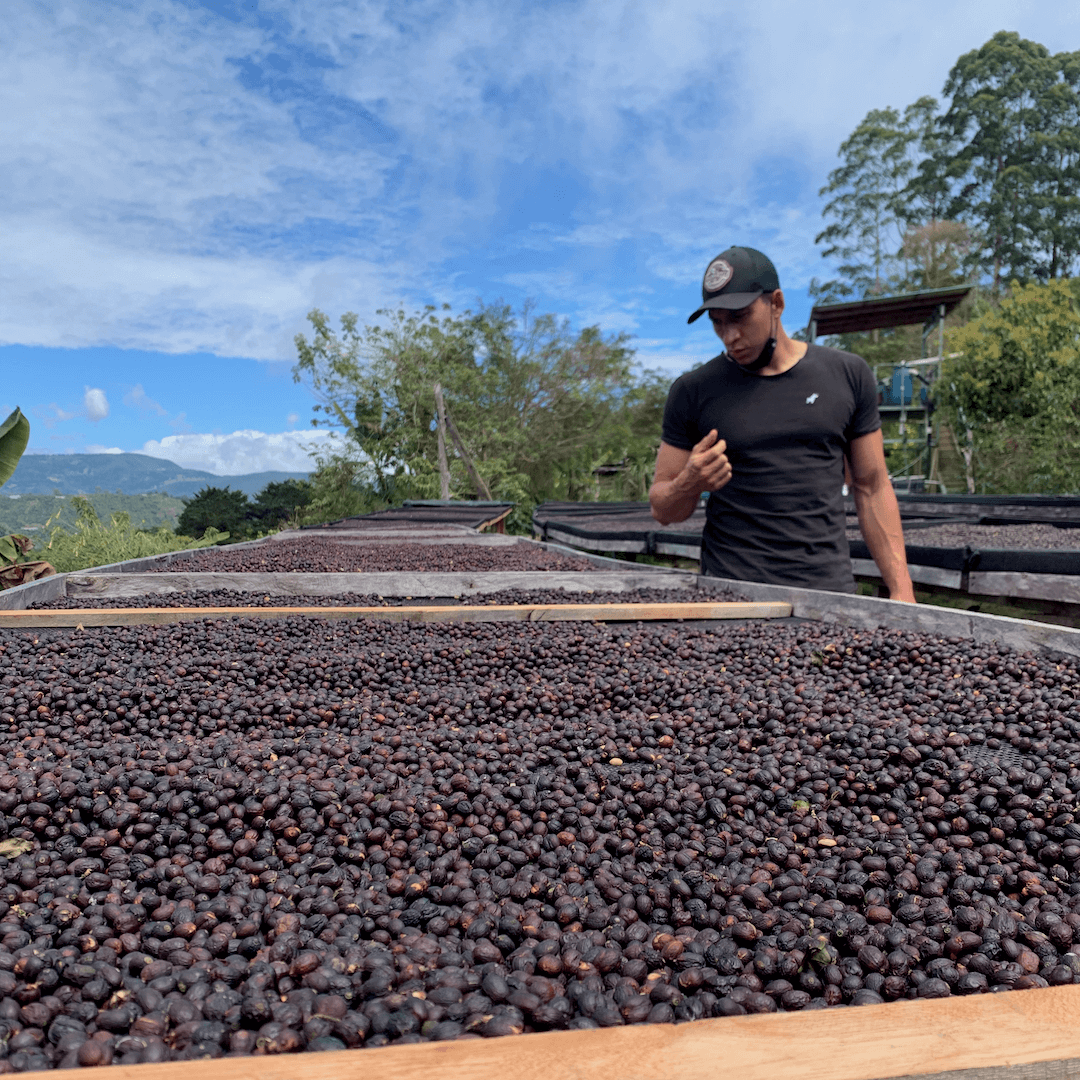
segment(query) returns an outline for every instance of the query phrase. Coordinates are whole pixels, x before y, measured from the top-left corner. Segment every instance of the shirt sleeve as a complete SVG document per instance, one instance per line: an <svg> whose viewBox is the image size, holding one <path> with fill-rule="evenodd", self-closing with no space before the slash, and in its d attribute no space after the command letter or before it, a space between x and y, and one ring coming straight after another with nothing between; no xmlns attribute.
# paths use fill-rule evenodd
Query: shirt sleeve
<svg viewBox="0 0 1080 1080"><path fill-rule="evenodd" d="M855 403L851 418L844 432L845 441L850 442L854 439L871 433L881 428L881 423L878 406L878 387L872 371L864 359L857 356L852 356L851 371Z"/></svg>
<svg viewBox="0 0 1080 1080"><path fill-rule="evenodd" d="M669 392L663 415L662 432L662 442L681 450L690 452L699 440L696 431L696 423L691 411L688 392L684 380L680 378L674 382Z"/></svg>

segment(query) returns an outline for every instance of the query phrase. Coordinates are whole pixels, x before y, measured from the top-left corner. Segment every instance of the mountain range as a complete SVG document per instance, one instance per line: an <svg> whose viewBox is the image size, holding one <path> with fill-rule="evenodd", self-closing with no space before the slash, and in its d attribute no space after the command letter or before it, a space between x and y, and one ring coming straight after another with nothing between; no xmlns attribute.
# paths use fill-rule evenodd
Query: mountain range
<svg viewBox="0 0 1080 1080"><path fill-rule="evenodd" d="M217 475L201 470L185 468L167 460L136 453L115 454L25 454L2 490L4 496L31 494L91 494L98 490L133 495L159 492L178 497L191 497L204 487L232 488L254 496L269 483L292 479L306 479L309 473L272 471L230 476Z"/></svg>

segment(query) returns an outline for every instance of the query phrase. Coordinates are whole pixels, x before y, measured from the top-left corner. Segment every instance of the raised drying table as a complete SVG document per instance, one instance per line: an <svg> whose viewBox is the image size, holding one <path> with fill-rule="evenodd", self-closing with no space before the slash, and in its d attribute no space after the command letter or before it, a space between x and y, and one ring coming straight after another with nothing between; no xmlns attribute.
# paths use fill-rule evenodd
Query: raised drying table
<svg viewBox="0 0 1080 1080"><path fill-rule="evenodd" d="M733 1074L741 1080L885 1080L900 1076L964 1080L1065 1080L1080 1073L1080 985L992 995L918 1001L800 1013L701 1020L679 1025L644 1025L291 1056L236 1057L198 1063L207 1080L338 1080L371 1070L387 1080L425 1080L433 1076L478 1080L508 1076L528 1080L570 1075L585 1080L715 1080ZM153 595L228 584L283 596L310 594L331 596L360 589L392 596L455 595L496 591L512 583L617 592L655 584L681 588L701 602L709 594L732 589L752 599L743 611L851 627L909 629L944 638L960 637L1046 652L1071 661L1080 656L1080 630L938 608L916 607L879 599L697 577L691 573L638 568L596 559L601 571L592 573L318 574L289 573L223 574L152 572L142 559L138 567L124 565L67 575L21 587L21 605L46 595ZM154 1080L190 1072L190 1061L151 1065L110 1067L107 1074L122 1080ZM616 618L621 605L568 606L566 617ZM19 613L11 604L5 617L26 626L33 616L116 615L117 611ZM282 614L274 609L227 609L210 614L224 618ZM494 614L494 608L428 608L437 618L465 610L470 618ZM365 613L381 618L409 616L406 608L384 608ZM664 606L663 618L682 618L693 604ZM333 609L312 609L313 617L334 617ZM147 609L136 609L132 621L146 621ZM531 619L533 609L524 607L514 617ZM454 532L446 540L460 543L461 534ZM181 557L160 564L183 565Z"/></svg>
<svg viewBox="0 0 1080 1080"><path fill-rule="evenodd" d="M920 527L946 522L979 525L1034 523L1080 527L1080 499L1033 496L1019 496L994 500L985 496L941 497L902 495L898 497L907 535L907 559L910 576L915 583L979 596L1042 600L1080 606L1080 550L1044 550L989 548L971 544L958 547L931 546L919 543ZM542 540L551 540L593 553L666 555L698 560L706 512L700 507L688 521L661 528L652 518L646 503L545 503L534 512L534 527ZM853 574L866 580L880 581L880 574L863 540L850 541Z"/></svg>

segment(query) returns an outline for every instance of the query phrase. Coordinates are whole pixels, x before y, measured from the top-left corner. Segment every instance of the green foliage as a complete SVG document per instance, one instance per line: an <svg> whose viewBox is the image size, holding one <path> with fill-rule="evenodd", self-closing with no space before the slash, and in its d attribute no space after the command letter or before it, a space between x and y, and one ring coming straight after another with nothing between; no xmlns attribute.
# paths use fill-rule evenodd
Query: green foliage
<svg viewBox="0 0 1080 1080"><path fill-rule="evenodd" d="M942 113L934 99L925 96L902 112L893 107L871 110L839 149L840 164L821 191L828 225L817 238L825 257L839 261L837 280L812 283L811 292L820 303L948 285L968 278L989 279L995 298L1008 280L1045 280L1068 276L1080 257L1080 52L1051 54L1045 47L1011 32L1000 32L980 48L962 55L947 75Z"/></svg>
<svg viewBox="0 0 1080 1080"><path fill-rule="evenodd" d="M45 529L47 522L69 529L74 528L79 513L69 496L42 495L0 496L0 533L15 532L31 533ZM153 529L161 526L174 527L185 503L179 498L159 493L136 495L125 495L107 492L98 492L87 496L99 517L105 521L114 514L127 512L137 527Z"/></svg>
<svg viewBox="0 0 1080 1080"><path fill-rule="evenodd" d="M209 529L201 541L178 535L165 528L147 531L134 528L127 513L114 514L107 525L101 521L89 500L82 496L73 496L79 515L73 533L58 527L52 530L50 540L40 552L59 572L68 572L181 550L205 547L224 540L228 536Z"/></svg>
<svg viewBox="0 0 1080 1080"><path fill-rule="evenodd" d="M822 213L832 222L814 239L825 246L823 257L844 260L839 267L840 279L811 285L816 298L835 302L848 297L883 294L896 276L899 262L898 254L912 221L916 201L909 186L918 172L919 153L933 144L934 98L923 98L901 113L894 108L872 109L838 150L843 163L831 173L820 194L829 199Z"/></svg>
<svg viewBox="0 0 1080 1080"><path fill-rule="evenodd" d="M25 561L26 556L33 546L32 540L24 535L1 535L0 540L0 565L7 565L19 563Z"/></svg>
<svg viewBox="0 0 1080 1080"><path fill-rule="evenodd" d="M177 522L177 532L200 536L209 529L227 533L235 540L247 539L278 528L290 521L299 521L313 497L313 487L308 481L289 479L279 482L270 482L250 501L245 493L228 488L204 487L192 498L184 501L184 507Z"/></svg>
<svg viewBox="0 0 1080 1080"><path fill-rule="evenodd" d="M961 354L945 362L936 397L956 432L970 431L978 467L976 478L979 489L989 493L1033 492L1060 493L1080 491L1080 319L1074 283L1060 281L1042 285L1013 285L1011 292L999 305L949 334L948 349Z"/></svg>
<svg viewBox="0 0 1080 1080"><path fill-rule="evenodd" d="M256 496L250 513L264 529L278 527L288 520L297 518L304 508L310 504L313 495L312 486L309 481L288 479L284 481L268 483Z"/></svg>
<svg viewBox="0 0 1080 1080"><path fill-rule="evenodd" d="M954 189L949 213L977 223L983 239L983 265L992 268L994 293L1009 279L1053 278L1067 274L1080 249L1080 53L1051 55L1045 47L1004 30L980 48L962 56L949 74L944 91L952 100L939 125L946 137L940 156Z"/></svg>
<svg viewBox="0 0 1080 1080"><path fill-rule="evenodd" d="M652 469L667 381L637 373L625 336L604 336L595 326L573 335L567 324L549 315L535 317L529 308L517 316L505 305L492 305L456 316L429 308L420 313L380 312L383 324L360 328L356 315L346 314L337 333L323 313L312 311L313 338L298 337L294 377L309 384L320 401L315 422L346 429L342 446L320 460L304 520L326 520L416 498L439 498L434 386L441 384L448 412L477 471L495 498L516 501L522 529L534 502L549 497L591 497L596 466L611 462L626 462L636 490L645 460ZM475 498L478 493L464 462L449 446L452 497Z"/></svg>
<svg viewBox="0 0 1080 1080"><path fill-rule="evenodd" d="M976 247L972 231L964 222L944 220L909 227L905 234L899 253L904 269L901 285L907 284L919 290L938 289L965 283Z"/></svg>
<svg viewBox="0 0 1080 1080"><path fill-rule="evenodd" d="M17 407L0 425L0 485L4 484L13 474L24 452L29 440L30 428L29 422Z"/></svg>
<svg viewBox="0 0 1080 1080"><path fill-rule="evenodd" d="M29 538L24 535L0 535L0 589L12 587L41 576L47 576L55 571L47 564L26 558L33 545ZM17 407L0 425L0 486L7 482L13 474L27 446L30 432L29 422Z"/></svg>
<svg viewBox="0 0 1080 1080"><path fill-rule="evenodd" d="M177 522L177 533L201 537L209 530L228 533L233 539L242 539L254 533L251 509L247 495L241 491L233 491L229 487L221 488L208 486L203 488L192 498L187 500Z"/></svg>
<svg viewBox="0 0 1080 1080"><path fill-rule="evenodd" d="M299 524L314 524L336 520L385 508L388 504L378 498L370 481L372 471L369 465L356 460L355 451L342 448L322 452L315 455L316 469L310 480L312 499L298 514Z"/></svg>

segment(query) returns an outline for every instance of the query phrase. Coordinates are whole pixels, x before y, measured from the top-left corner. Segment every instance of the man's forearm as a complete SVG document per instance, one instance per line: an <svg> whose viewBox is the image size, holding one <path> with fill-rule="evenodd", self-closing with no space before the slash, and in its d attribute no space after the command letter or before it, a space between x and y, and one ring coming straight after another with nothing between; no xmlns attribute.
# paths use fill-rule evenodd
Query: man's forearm
<svg viewBox="0 0 1080 1080"><path fill-rule="evenodd" d="M862 490L856 485L853 492L860 528L866 543L892 599L914 601L914 593L907 567L904 540L898 504L891 484L880 484L871 489Z"/></svg>
<svg viewBox="0 0 1080 1080"><path fill-rule="evenodd" d="M680 522L690 518L697 506L701 492L688 484L684 478L680 476L672 480L655 482L650 489L649 496L652 515L659 522L664 525Z"/></svg>

